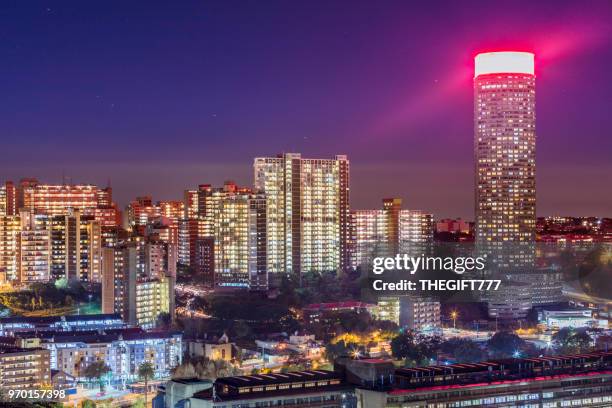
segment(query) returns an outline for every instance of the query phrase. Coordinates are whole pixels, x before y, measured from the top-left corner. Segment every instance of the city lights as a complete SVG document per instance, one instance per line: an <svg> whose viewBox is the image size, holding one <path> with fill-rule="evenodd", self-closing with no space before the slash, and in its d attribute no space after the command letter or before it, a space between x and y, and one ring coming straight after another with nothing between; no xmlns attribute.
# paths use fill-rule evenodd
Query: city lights
<svg viewBox="0 0 612 408"><path fill-rule="evenodd" d="M606 200L610 198L610 87L612 2L597 1L597 10L586 10L591 2L440 2L386 2L332 5L319 1L286 4L193 1L175 8L156 2L117 8L113 3L18 2L2 11L4 83L2 159L0 163L0 406L191 408L297 407L302 408L612 407L612 214Z"/></svg>

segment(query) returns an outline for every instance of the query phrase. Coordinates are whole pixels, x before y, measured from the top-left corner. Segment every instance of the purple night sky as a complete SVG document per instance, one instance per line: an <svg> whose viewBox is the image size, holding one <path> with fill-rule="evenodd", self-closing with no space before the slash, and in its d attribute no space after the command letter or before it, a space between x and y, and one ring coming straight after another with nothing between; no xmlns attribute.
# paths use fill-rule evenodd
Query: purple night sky
<svg viewBox="0 0 612 408"><path fill-rule="evenodd" d="M403 196L405 207L433 212L437 217L454 216L473 217L473 150L472 57L478 52L505 49L531 51L536 53L538 215L612 215L612 2L544 1L419 2L413 1L226 1L141 2L81 1L11 1L0 4L1 151L0 180L36 177L49 183L61 182L63 172L75 182L105 183L110 177L117 201L122 205L137 195L152 194L154 199L181 199L183 190L201 183L219 184L228 178L248 186L252 184L252 157L291 151L310 157L350 155L352 208L379 208L382 196Z"/></svg>

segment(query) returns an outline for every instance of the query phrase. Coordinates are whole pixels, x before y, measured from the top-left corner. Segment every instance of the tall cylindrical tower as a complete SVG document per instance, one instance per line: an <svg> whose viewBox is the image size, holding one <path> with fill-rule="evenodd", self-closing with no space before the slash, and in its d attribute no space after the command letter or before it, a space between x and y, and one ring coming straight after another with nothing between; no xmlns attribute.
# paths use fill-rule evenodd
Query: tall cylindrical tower
<svg viewBox="0 0 612 408"><path fill-rule="evenodd" d="M474 85L475 107L474 119L475 123L476 192L476 240L478 244L512 242L533 242L535 238L536 206L535 161L536 134L535 129L535 91L534 54L525 52L492 52L479 54L475 58L475 72Z"/></svg>
<svg viewBox="0 0 612 408"><path fill-rule="evenodd" d="M504 320L523 319L534 304L538 303L534 297L537 279L533 274L535 251L536 201L535 168L535 90L534 55L526 52L492 52L476 55L475 62L474 95L475 147L475 195L476 243L480 254L488 257L488 273L490 277L504 280L498 291L486 294L483 299L487 301L489 317Z"/></svg>

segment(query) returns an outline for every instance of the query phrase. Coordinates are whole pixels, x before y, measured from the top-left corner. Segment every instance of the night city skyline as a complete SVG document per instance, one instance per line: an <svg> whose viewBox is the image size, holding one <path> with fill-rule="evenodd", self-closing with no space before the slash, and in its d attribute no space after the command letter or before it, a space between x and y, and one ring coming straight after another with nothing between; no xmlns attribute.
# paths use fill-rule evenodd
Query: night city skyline
<svg viewBox="0 0 612 408"><path fill-rule="evenodd" d="M138 195L151 194L154 200L182 198L182 191L204 182L219 186L227 179L253 186L253 158L295 151L308 159L346 154L351 162L351 208L378 208L383 197L403 197L406 208L427 210L437 217L460 216L473 220L473 56L479 52L509 48L536 53L537 107L538 215L611 216L612 198L608 185L612 174L609 103L612 90L608 77L612 64L611 4L599 1L587 10L572 2L452 4L440 2L434 5L390 2L380 6L338 2L331 4L235 3L211 4L185 3L171 11L155 3L145 6L119 4L106 8L89 4L43 2L4 6L0 15L4 61L0 70L6 86L2 105L5 153L0 168L3 181L35 176L44 182L60 183L64 174L75 182L105 185L109 178L121 207Z"/></svg>

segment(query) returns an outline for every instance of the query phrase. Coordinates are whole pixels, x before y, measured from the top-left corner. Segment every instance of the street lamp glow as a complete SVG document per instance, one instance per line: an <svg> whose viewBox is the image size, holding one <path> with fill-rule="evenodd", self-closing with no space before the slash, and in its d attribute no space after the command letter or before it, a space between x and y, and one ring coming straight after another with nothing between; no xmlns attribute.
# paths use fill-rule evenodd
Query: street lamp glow
<svg viewBox="0 0 612 408"><path fill-rule="evenodd" d="M450 315L453 321L453 329L456 330L456 320L458 316L458 312L455 310L453 310Z"/></svg>
<svg viewBox="0 0 612 408"><path fill-rule="evenodd" d="M527 52L505 51L501 52L491 52L478 54L475 58L475 76L498 73L517 73L534 75L534 54Z"/></svg>

